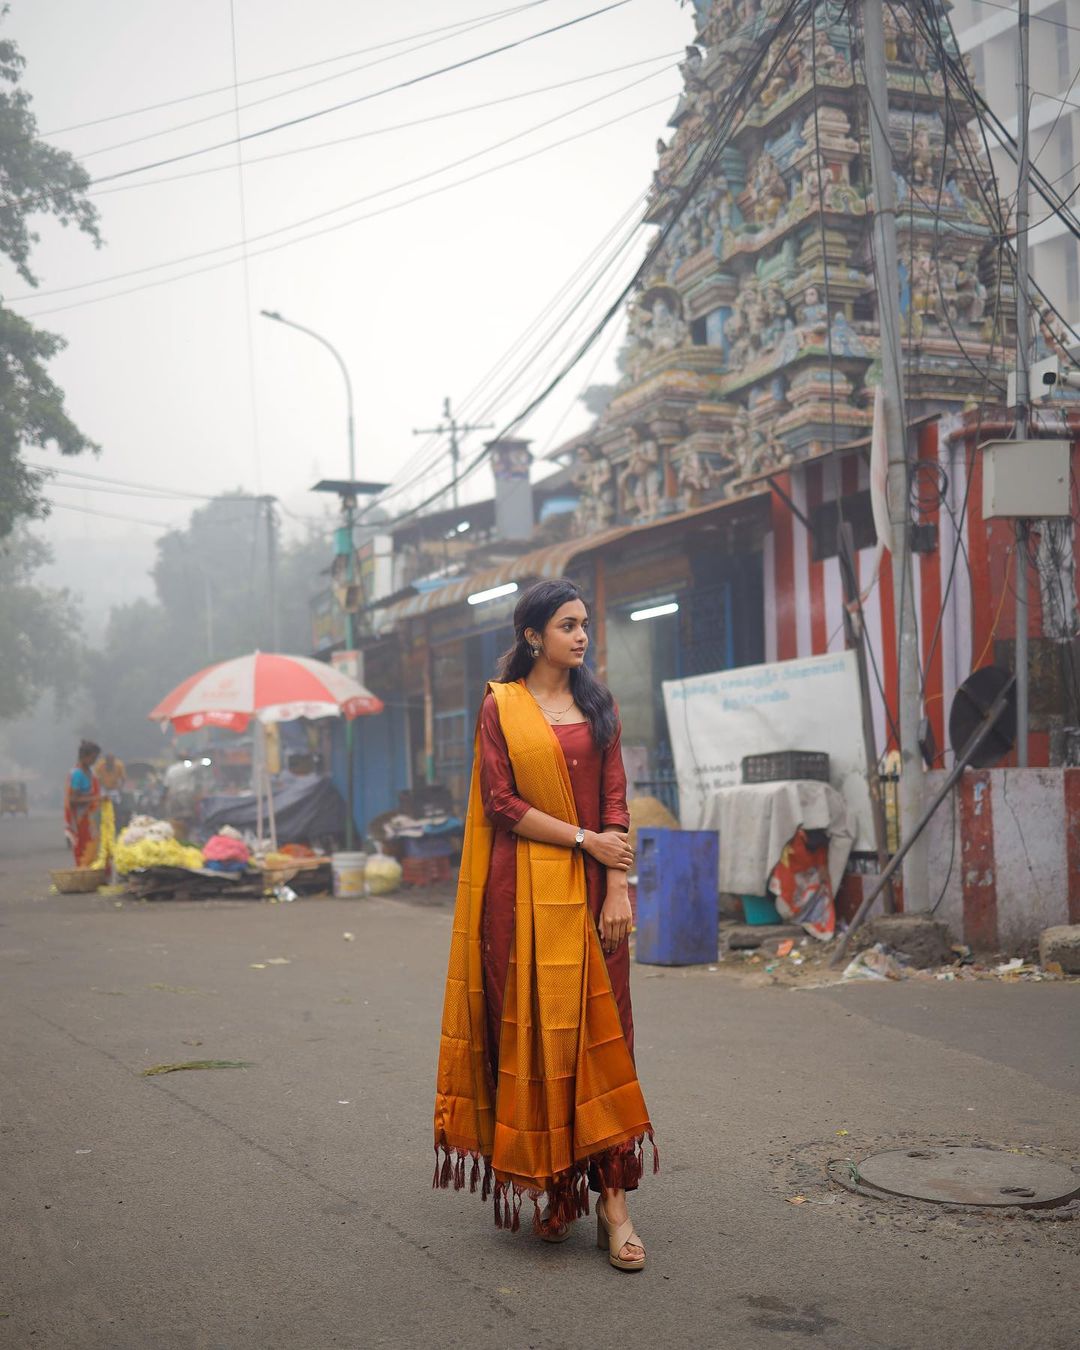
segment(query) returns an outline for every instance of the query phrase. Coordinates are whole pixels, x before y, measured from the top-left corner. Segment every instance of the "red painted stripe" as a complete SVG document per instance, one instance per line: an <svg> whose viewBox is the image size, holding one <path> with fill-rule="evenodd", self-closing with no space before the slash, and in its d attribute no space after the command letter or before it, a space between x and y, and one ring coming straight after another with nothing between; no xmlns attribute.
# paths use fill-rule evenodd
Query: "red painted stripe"
<svg viewBox="0 0 1080 1350"><path fill-rule="evenodd" d="M797 655L797 640L795 610L795 578L792 517L789 508L775 493L771 493L771 522L774 539L774 566L775 592L773 597L777 638L777 660L794 659ZM790 473L784 473L776 478L778 485L787 495L791 496L792 486Z"/></svg>
<svg viewBox="0 0 1080 1350"><path fill-rule="evenodd" d="M920 570L920 614L919 618L921 655L924 668L924 715L929 716L939 756L945 747L943 642L939 632L931 655L930 650L940 613L942 588L940 546L931 553L922 555L917 564ZM918 459L936 465L938 460L938 425L935 421L923 427L919 435ZM933 510L920 513L924 522L940 526L940 505L935 502ZM933 493L924 490L924 497L933 501ZM926 475L923 483L933 483L934 479Z"/></svg>
<svg viewBox="0 0 1080 1350"><path fill-rule="evenodd" d="M1000 577L998 590L992 590L990 578L990 555L988 529L982 514L982 455L976 448L973 453L970 440L965 443L965 454L970 457L971 479L968 501L968 526L967 543L970 562L971 594L972 656L977 666L991 663L993 656L992 644L987 648L1004 577Z"/></svg>
<svg viewBox="0 0 1080 1350"><path fill-rule="evenodd" d="M1065 768L1064 773L1066 840L1068 917L1071 924L1080 923L1080 768Z"/></svg>
<svg viewBox="0 0 1080 1350"><path fill-rule="evenodd" d="M805 531L805 542L810 602L811 653L824 654L827 649L827 626L826 622L824 564L813 557L813 539L810 531ZM812 514L821 504L824 498L823 481L824 465L819 461L806 466L806 498L807 516L812 519Z"/></svg>
<svg viewBox="0 0 1080 1350"><path fill-rule="evenodd" d="M972 947L984 950L996 950L998 939L996 877L994 854L993 820L990 773L985 770L966 770L958 783L961 844L961 872L963 904L964 938Z"/></svg>

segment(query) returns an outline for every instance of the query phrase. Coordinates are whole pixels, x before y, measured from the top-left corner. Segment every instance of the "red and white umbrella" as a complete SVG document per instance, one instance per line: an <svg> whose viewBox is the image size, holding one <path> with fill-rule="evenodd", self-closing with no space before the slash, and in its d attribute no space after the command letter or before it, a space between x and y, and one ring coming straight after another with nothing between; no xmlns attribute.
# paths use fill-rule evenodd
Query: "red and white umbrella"
<svg viewBox="0 0 1080 1350"><path fill-rule="evenodd" d="M347 719L383 712L383 702L352 678L327 663L308 658L281 654L257 652L208 667L187 679L163 699L148 716L180 734L211 726L243 732L253 717L263 724L307 717L343 716Z"/></svg>

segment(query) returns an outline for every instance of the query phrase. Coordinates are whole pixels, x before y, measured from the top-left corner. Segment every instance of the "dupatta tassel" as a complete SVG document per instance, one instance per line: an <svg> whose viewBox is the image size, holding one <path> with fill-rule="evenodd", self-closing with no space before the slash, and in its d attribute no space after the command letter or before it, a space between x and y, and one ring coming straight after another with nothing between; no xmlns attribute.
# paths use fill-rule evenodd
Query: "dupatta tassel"
<svg viewBox="0 0 1080 1350"><path fill-rule="evenodd" d="M440 1170L439 1153L439 1148L436 1143L435 1150L435 1162L432 1188L435 1189L439 1187L439 1174Z"/></svg>
<svg viewBox="0 0 1080 1350"><path fill-rule="evenodd" d="M453 1184L456 1191L463 1190L466 1184L465 1179L466 1155L459 1152L454 1170Z"/></svg>
<svg viewBox="0 0 1080 1350"><path fill-rule="evenodd" d="M480 1180L480 1176L479 1157L475 1152L472 1156L472 1168L471 1166L469 1185L470 1193L475 1193L478 1187Z"/></svg>
<svg viewBox="0 0 1080 1350"><path fill-rule="evenodd" d="M439 1178L439 1188L446 1189L449 1187L452 1175L452 1161L450 1152L446 1149Z"/></svg>

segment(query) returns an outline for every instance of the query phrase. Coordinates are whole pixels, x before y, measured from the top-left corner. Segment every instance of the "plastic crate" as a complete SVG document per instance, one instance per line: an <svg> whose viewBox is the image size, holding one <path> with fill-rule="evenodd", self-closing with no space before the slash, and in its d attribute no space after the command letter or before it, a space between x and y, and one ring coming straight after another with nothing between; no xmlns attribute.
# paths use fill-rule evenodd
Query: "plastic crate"
<svg viewBox="0 0 1080 1350"><path fill-rule="evenodd" d="M780 924L784 922L780 915L772 898L768 896L741 895L741 899L744 915L744 922L751 926Z"/></svg>
<svg viewBox="0 0 1080 1350"><path fill-rule="evenodd" d="M453 875L452 862L448 856L431 858L406 858L402 860L402 885L409 887L425 887L450 881Z"/></svg>
<svg viewBox="0 0 1080 1350"><path fill-rule="evenodd" d="M800 750L786 750L743 757L741 767L743 784L751 784L782 781L805 780L828 781L831 773L828 753Z"/></svg>

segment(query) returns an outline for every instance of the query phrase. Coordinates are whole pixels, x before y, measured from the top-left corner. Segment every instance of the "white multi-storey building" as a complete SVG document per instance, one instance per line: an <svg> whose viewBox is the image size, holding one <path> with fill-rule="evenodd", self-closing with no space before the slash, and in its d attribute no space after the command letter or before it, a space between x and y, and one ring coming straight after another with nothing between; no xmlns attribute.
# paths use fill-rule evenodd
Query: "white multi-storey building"
<svg viewBox="0 0 1080 1350"><path fill-rule="evenodd" d="M1080 4L1075 0L1030 0L1030 150L1033 163L1080 216ZM1001 0L956 0L951 15L961 51L970 57L978 86L1010 135L1017 136L1016 76L1018 27L1016 6ZM1080 332L1080 242L1034 189L1030 195L1031 274L1074 328ZM991 138L992 157L1002 195L1015 193L1016 168L1008 153Z"/></svg>

